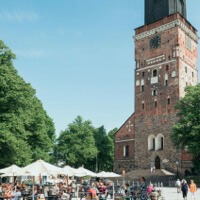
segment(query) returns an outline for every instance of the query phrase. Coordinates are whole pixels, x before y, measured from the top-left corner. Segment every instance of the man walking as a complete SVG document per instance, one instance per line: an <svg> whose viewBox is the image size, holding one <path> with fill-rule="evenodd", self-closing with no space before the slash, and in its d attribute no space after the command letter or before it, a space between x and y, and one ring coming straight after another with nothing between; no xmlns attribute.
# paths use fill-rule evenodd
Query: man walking
<svg viewBox="0 0 200 200"><path fill-rule="evenodd" d="M177 189L177 193L180 193L181 191L181 182L178 178L175 184L175 185Z"/></svg>

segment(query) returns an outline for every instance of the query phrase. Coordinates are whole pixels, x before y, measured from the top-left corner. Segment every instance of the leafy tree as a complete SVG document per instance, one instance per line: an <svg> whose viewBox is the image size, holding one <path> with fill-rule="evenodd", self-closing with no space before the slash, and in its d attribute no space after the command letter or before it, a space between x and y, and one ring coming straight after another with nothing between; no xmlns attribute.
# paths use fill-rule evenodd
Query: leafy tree
<svg viewBox="0 0 200 200"><path fill-rule="evenodd" d="M0 167L7 166L11 164L17 164L23 166L39 158L48 159L48 153L52 146L54 142L55 138L55 131L53 121L48 116L43 108L42 104L35 95L35 91L30 84L26 83L19 75L17 71L13 66L13 60L15 56L9 48L0 40Z"/></svg>
<svg viewBox="0 0 200 200"><path fill-rule="evenodd" d="M89 169L91 169L91 167L89 163L89 161L95 158L97 153L97 149L95 145L95 141L93 136L94 128L92 125L91 121L84 121L82 117L78 116L75 120L75 121L68 125L68 127L65 131L61 131L60 135L57 140L57 146L56 146L54 155L57 157L57 160L61 160L65 162L69 165L76 167L79 167L83 165Z"/></svg>
<svg viewBox="0 0 200 200"><path fill-rule="evenodd" d="M186 93L185 97L180 100L177 104L175 108L177 109L178 113L179 120L175 125L174 124L172 137L174 142L178 147L182 148L187 147L188 151L193 155L194 164L196 169L200 170L200 142L199 144L200 138L200 84L194 87L191 86L186 88Z"/></svg>
<svg viewBox="0 0 200 200"><path fill-rule="evenodd" d="M112 171L113 169L114 151L114 145L113 134L115 130L110 131L108 135L103 125L99 128L95 130L94 135L96 146L98 150L97 158L96 162L97 166L97 171Z"/></svg>
<svg viewBox="0 0 200 200"><path fill-rule="evenodd" d="M108 135L111 139L112 137L113 143L115 139L115 135L118 130L119 129L115 128L114 129L108 132Z"/></svg>

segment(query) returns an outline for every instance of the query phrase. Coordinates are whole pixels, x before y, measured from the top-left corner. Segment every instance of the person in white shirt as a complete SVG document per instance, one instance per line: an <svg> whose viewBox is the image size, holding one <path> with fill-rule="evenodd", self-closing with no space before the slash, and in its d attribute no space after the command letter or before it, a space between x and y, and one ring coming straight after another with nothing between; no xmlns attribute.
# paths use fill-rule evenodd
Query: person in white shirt
<svg viewBox="0 0 200 200"><path fill-rule="evenodd" d="M180 193L181 191L181 182L178 178L175 184L175 185L177 189L177 193Z"/></svg>

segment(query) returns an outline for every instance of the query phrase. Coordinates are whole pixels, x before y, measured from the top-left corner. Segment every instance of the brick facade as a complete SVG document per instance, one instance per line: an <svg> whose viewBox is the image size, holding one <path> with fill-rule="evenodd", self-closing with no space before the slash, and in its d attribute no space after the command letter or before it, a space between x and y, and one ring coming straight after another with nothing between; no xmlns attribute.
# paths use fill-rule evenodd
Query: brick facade
<svg viewBox="0 0 200 200"><path fill-rule="evenodd" d="M152 24L146 25L135 30L135 58L136 62L135 77L135 114L130 117L115 135L115 171L119 173L123 170L129 171L137 168L148 169L153 166L171 171L175 171L178 163L180 171L190 170L192 166L191 161L191 156L186 153L176 149L172 142L171 137L172 128L177 119L174 107L175 103L185 94L184 90L187 85L196 85L198 82L197 62L198 58L197 39L198 40L196 29L177 12ZM123 147L129 145L130 157L123 158ZM131 120L133 126L129 135L127 131L127 123ZM151 43L158 45L152 47Z"/></svg>
<svg viewBox="0 0 200 200"><path fill-rule="evenodd" d="M114 170L118 173L122 173L123 170L128 171L129 171L135 168L134 158L135 152L135 138L134 134L135 126L135 117L133 113L127 120L118 131L116 135L115 136L115 165L114 163L115 168ZM126 157L124 154L124 149L127 145L129 149L128 155Z"/></svg>

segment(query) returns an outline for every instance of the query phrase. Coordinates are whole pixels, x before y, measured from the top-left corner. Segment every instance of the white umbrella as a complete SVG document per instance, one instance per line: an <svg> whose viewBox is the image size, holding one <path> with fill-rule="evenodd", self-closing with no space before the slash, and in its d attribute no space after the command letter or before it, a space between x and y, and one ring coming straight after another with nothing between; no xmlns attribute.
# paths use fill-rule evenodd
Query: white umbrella
<svg viewBox="0 0 200 200"><path fill-rule="evenodd" d="M65 175L71 176L75 176L76 171L77 170L69 166L65 166L64 168L63 166L63 171Z"/></svg>
<svg viewBox="0 0 200 200"><path fill-rule="evenodd" d="M57 167L42 160L39 160L23 168L16 173L18 177L19 176L40 176L44 174L49 174L54 175L59 174L63 174L63 169L59 167Z"/></svg>
<svg viewBox="0 0 200 200"><path fill-rule="evenodd" d="M116 178L114 177L118 178L116 177L121 177L121 175L111 172L109 172L109 178Z"/></svg>
<svg viewBox="0 0 200 200"><path fill-rule="evenodd" d="M11 166L0 170L0 174L4 174L0 176L3 176L1 177L11 176L15 176L15 175L21 168L16 165L11 165Z"/></svg>
<svg viewBox="0 0 200 200"><path fill-rule="evenodd" d="M105 178L108 177L108 173L104 171L101 172L97 174L97 177L101 178Z"/></svg>
<svg viewBox="0 0 200 200"><path fill-rule="evenodd" d="M73 176L82 177L87 176L96 177L97 175L97 174L91 171L84 168L85 167L81 167L75 170L75 175Z"/></svg>
<svg viewBox="0 0 200 200"><path fill-rule="evenodd" d="M121 177L121 176L112 172L107 172L103 171L99 173L98 172L97 177L104 178L108 178Z"/></svg>

